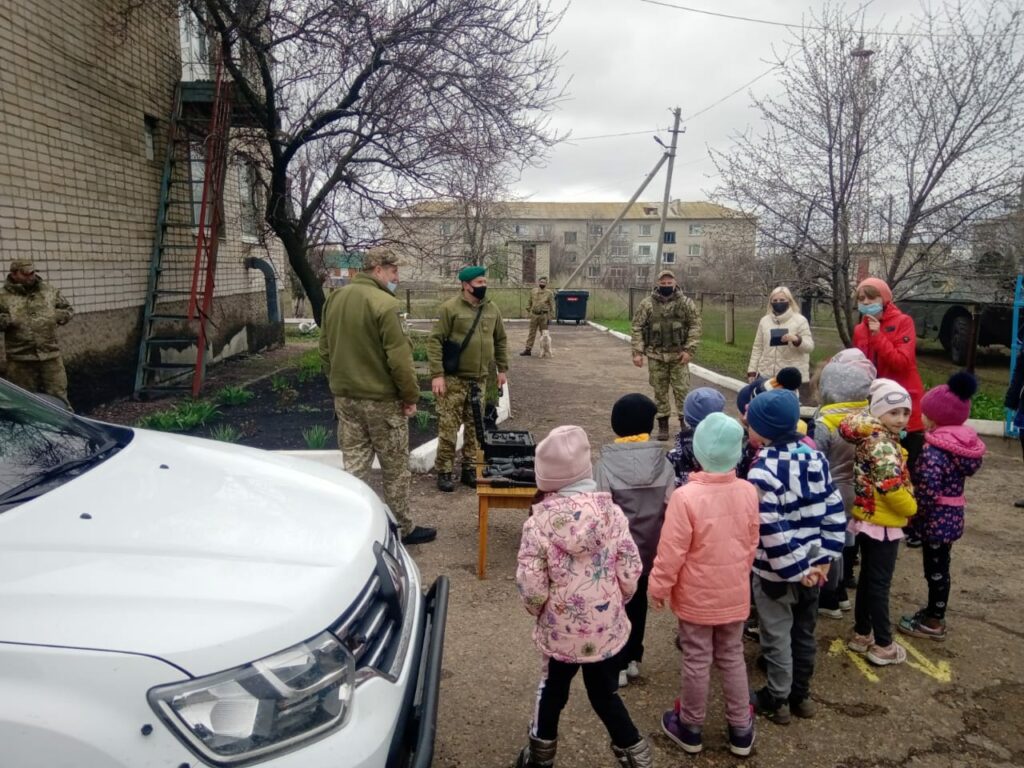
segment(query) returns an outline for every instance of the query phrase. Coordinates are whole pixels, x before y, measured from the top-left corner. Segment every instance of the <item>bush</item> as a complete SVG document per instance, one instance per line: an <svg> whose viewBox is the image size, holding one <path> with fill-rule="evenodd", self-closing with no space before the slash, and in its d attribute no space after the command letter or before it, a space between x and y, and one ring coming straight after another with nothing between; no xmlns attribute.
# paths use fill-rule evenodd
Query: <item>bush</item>
<svg viewBox="0 0 1024 768"><path fill-rule="evenodd" d="M331 431L322 425L316 425L302 430L302 434L308 448L312 450L320 450L326 447L331 436Z"/></svg>
<svg viewBox="0 0 1024 768"><path fill-rule="evenodd" d="M187 431L198 426L203 426L216 418L220 414L217 406L213 403L205 401L183 401L170 410L156 412L138 420L137 425L142 428L164 431Z"/></svg>
<svg viewBox="0 0 1024 768"><path fill-rule="evenodd" d="M136 426L140 428L161 431L179 431L177 415L174 410L167 410L165 411L158 411L143 417L137 420Z"/></svg>
<svg viewBox="0 0 1024 768"><path fill-rule="evenodd" d="M218 391L213 398L222 405L236 406L243 405L251 401L256 397L255 393L241 386L227 386Z"/></svg>

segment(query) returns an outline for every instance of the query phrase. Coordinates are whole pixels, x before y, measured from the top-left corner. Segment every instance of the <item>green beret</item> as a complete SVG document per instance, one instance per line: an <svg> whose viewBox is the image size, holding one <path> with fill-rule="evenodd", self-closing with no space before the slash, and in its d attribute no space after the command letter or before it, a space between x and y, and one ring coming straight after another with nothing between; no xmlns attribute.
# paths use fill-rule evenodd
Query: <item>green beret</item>
<svg viewBox="0 0 1024 768"><path fill-rule="evenodd" d="M486 272L486 267L470 265L461 269L457 275L459 282L469 282L485 274Z"/></svg>

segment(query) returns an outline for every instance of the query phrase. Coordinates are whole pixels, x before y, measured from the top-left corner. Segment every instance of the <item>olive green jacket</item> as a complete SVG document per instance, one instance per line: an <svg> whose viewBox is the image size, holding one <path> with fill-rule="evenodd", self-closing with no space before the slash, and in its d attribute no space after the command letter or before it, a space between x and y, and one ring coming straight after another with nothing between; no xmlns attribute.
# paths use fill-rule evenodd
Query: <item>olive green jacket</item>
<svg viewBox="0 0 1024 768"><path fill-rule="evenodd" d="M696 305L677 288L674 294L666 299L656 291L642 300L633 319L631 346L634 353L668 359L684 351L694 355L699 344L702 330L701 317Z"/></svg>
<svg viewBox="0 0 1024 768"><path fill-rule="evenodd" d="M44 361L60 357L56 326L66 324L74 314L70 304L61 294L59 290L39 278L33 284L25 285L15 283L8 277L0 291L0 330L4 331L6 356L8 360L23 361Z"/></svg>
<svg viewBox="0 0 1024 768"><path fill-rule="evenodd" d="M537 314L551 314L554 310L554 294L550 289L537 287L532 290L528 302L526 309L528 313Z"/></svg>
<svg viewBox="0 0 1024 768"><path fill-rule="evenodd" d="M353 278L350 284L330 294L323 308L319 349L323 369L328 378L331 391L335 396L378 401L399 400L406 404L415 404L419 397L419 388L413 365L412 346L400 316L401 305L393 295L367 274L361 272Z"/></svg>
<svg viewBox="0 0 1024 768"><path fill-rule="evenodd" d="M485 299L480 305L483 313L466 348L460 356L458 371L454 374L461 378L478 379L487 376L491 361L495 361L498 372L506 372L508 368L507 338L499 309L491 300ZM445 338L461 344L473 323L478 308L470 303L461 294L442 303L427 344L430 375L434 377L443 375L441 345Z"/></svg>

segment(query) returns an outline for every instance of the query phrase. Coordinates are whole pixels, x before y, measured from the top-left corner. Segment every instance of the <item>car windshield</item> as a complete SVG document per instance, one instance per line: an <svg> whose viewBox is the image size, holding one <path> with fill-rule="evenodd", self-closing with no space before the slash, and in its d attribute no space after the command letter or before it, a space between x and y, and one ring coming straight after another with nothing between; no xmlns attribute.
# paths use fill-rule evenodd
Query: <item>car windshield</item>
<svg viewBox="0 0 1024 768"><path fill-rule="evenodd" d="M80 474L110 456L130 441L132 433L129 429L96 423L77 417L0 379L0 512L35 497Z"/></svg>

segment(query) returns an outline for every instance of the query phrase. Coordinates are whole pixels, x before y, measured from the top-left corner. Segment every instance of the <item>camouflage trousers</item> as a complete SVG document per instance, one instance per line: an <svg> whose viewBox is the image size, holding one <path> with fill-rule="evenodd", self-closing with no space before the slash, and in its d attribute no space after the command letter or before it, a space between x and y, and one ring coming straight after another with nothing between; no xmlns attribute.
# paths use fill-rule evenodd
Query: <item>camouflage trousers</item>
<svg viewBox="0 0 1024 768"><path fill-rule="evenodd" d="M345 470L368 484L374 455L378 458L382 471L384 501L391 509L405 536L415 528L409 510L410 483L408 419L403 415L401 402L334 397L335 409L338 419L338 442L343 455Z"/></svg>
<svg viewBox="0 0 1024 768"><path fill-rule="evenodd" d="M39 361L33 360L14 360L8 359L5 376L9 381L31 392L46 394L58 398L70 409L70 404L67 394L68 381L64 365L60 356L52 359Z"/></svg>
<svg viewBox="0 0 1024 768"><path fill-rule="evenodd" d="M657 409L657 418L669 417L672 411L669 396L670 389L674 396L677 414L681 418L683 414L684 401L689 391L690 385L689 366L676 360L666 361L649 356L648 360L649 376L649 382L654 391L654 398Z"/></svg>
<svg viewBox="0 0 1024 768"><path fill-rule="evenodd" d="M453 376L445 376L446 394L436 400L438 424L438 445L434 468L439 473L451 473L454 466L457 436L460 425L465 425L463 436L462 461L462 468L475 467L478 444L470 396L470 388L474 381ZM483 397L487 380L485 376L476 381Z"/></svg>
<svg viewBox="0 0 1024 768"><path fill-rule="evenodd" d="M548 327L550 315L547 313L531 314L529 324L529 330L527 339L525 345L525 349L530 350L534 344L538 332L546 331Z"/></svg>

